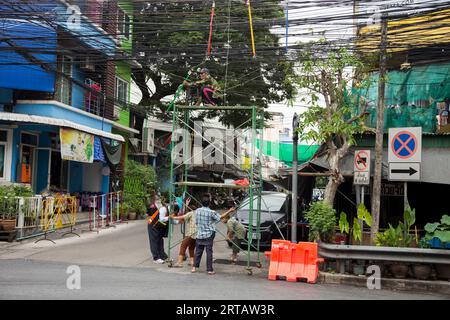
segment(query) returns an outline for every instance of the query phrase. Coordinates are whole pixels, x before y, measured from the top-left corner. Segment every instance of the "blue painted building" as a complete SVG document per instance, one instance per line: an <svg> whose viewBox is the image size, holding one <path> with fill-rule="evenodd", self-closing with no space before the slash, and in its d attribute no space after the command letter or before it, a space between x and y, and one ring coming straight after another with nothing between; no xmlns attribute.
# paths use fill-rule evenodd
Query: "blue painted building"
<svg viewBox="0 0 450 320"><path fill-rule="evenodd" d="M118 49L114 31L116 27L113 17L104 22L96 18L106 16L117 8L117 1L74 1L52 0L25 6L22 13L18 13L13 4L17 7L21 1L9 0L0 4L0 10L15 19L0 19L0 184L15 183L29 184L37 194L48 190L69 193L96 192L107 193L110 189L110 164L103 153L101 145L125 143L123 136L113 132L135 133L132 129L116 122L114 118L115 75L116 71L114 58ZM94 162L85 162L63 159L60 134L62 129L92 135L95 139ZM77 8L82 10L80 15Z"/></svg>

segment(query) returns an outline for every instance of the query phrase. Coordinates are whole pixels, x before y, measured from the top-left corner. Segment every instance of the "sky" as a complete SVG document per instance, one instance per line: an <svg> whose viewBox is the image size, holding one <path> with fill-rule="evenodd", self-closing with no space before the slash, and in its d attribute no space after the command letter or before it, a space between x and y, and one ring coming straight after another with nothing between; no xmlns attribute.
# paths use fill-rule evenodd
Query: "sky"
<svg viewBox="0 0 450 320"><path fill-rule="evenodd" d="M321 6L320 4L323 0L312 1L298 0L289 0L289 7L305 6L303 8L289 9L288 14L291 25L300 24L299 26L293 26L289 27L288 38L288 47L301 42L317 41L323 38L330 40L339 40L344 39L350 42L356 31L356 24L361 25L372 25L378 23L382 13L387 13L391 19L405 17L412 14L429 11L436 6L450 5L450 1L438 0L387 0L383 1L359 0L356 10L358 16L355 21L352 17L354 10L352 1L336 1L336 5ZM271 111L282 112L285 116L283 123L290 128L292 125L292 119L295 112L300 113L305 111L307 107L297 100L294 108L288 107L284 104L271 105L269 109ZM286 30L284 26L273 31L282 36L279 42L285 45L286 41ZM305 2L310 2L307 8ZM317 22L317 20L325 20L322 22ZM315 1L318 5L313 5Z"/></svg>
<svg viewBox="0 0 450 320"><path fill-rule="evenodd" d="M290 10L288 11L289 23L289 29L287 37L288 47L301 42L317 41L325 37L328 40L343 40L350 41L356 32L355 25L369 25L378 23L382 13L387 13L389 18L393 18L407 17L408 15L431 10L437 6L450 5L450 1L438 0L386 0L382 1L366 0L359 0L357 8L358 19L354 20L353 13L354 9L353 2L348 0L336 1L334 5L330 5L331 0L288 0ZM269 111L280 112L284 114L283 124L288 128L292 128L292 119L295 112L300 113L305 111L307 107L299 101L295 101L294 107L288 107L285 103L270 105ZM286 42L286 29L284 25L277 28L273 28L273 32L280 35L280 43L284 46ZM132 85L132 103L139 103L141 95L137 86ZM281 2L283 6L285 2Z"/></svg>

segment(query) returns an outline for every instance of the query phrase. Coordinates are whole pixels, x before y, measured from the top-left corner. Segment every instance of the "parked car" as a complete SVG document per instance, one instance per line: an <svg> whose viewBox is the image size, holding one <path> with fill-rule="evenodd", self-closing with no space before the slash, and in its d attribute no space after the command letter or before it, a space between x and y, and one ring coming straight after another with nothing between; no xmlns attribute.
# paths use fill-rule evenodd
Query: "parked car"
<svg viewBox="0 0 450 320"><path fill-rule="evenodd" d="M290 231L288 227L290 225L291 197L285 193L279 192L263 191L261 199L260 234L261 234L260 243L261 249L271 248L272 239L288 239ZM250 204L249 197L247 197L238 208L236 214L237 220L241 222L248 231L249 223L249 210ZM257 197L254 196L253 205L253 227L252 244L255 248L257 244L256 223L257 225ZM298 236L298 240L305 240L306 235L302 231L300 226L297 232ZM243 242L241 246L243 249L248 247ZM300 218L301 212L298 211Z"/></svg>

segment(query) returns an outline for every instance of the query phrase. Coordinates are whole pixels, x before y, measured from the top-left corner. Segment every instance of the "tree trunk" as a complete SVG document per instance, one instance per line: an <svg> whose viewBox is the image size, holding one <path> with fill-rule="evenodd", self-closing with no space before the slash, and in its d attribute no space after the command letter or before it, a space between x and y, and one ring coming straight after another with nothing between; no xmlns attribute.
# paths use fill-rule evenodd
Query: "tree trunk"
<svg viewBox="0 0 450 320"><path fill-rule="evenodd" d="M135 82L139 88L142 94L142 99L140 103L140 105L147 106L151 100L151 96L147 83L146 75L144 70L138 69L140 70L133 70L132 74L132 78Z"/></svg>
<svg viewBox="0 0 450 320"><path fill-rule="evenodd" d="M339 163L341 159L339 150L332 150L329 155L328 162L330 166L331 175L328 182L327 187L326 185L324 200L334 207L334 202L338 187L345 180L339 170Z"/></svg>
<svg viewBox="0 0 450 320"><path fill-rule="evenodd" d="M383 139L384 131L385 88L386 60L387 32L387 18L383 16L382 28L381 32L382 36L381 43L380 63L379 84L377 115L376 142L375 143L375 166L373 184L372 199L371 208L372 214L371 237L371 243L373 244L379 229L380 205L381 192L382 174Z"/></svg>
<svg viewBox="0 0 450 320"><path fill-rule="evenodd" d="M337 191L339 185L337 181L332 177L329 177L329 180L326 187L325 192L324 201L328 202L332 207L334 205L334 201Z"/></svg>

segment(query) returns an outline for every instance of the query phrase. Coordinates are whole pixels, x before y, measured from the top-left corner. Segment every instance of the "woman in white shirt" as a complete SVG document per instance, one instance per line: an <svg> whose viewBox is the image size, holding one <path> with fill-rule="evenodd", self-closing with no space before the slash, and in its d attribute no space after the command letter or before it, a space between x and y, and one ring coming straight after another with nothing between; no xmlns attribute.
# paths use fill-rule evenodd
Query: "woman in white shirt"
<svg viewBox="0 0 450 320"><path fill-rule="evenodd" d="M150 248L154 263L163 264L168 257L164 250L164 237L167 236L168 226L168 218L169 220L168 208L164 200L158 198L155 202L156 206L158 209L158 214L151 217L148 222L148 231L150 244Z"/></svg>

